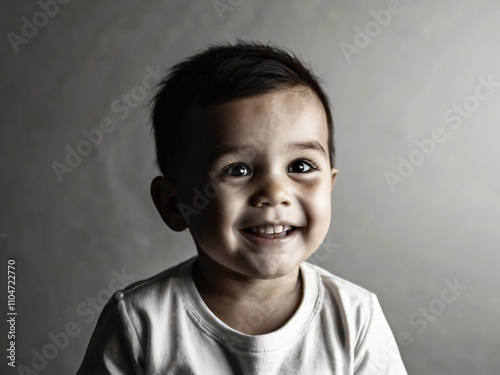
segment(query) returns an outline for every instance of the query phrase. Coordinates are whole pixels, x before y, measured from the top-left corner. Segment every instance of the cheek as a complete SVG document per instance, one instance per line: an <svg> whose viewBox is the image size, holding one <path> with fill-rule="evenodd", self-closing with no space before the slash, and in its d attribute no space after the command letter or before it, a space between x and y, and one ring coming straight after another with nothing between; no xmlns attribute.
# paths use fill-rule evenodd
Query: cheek
<svg viewBox="0 0 500 375"><path fill-rule="evenodd" d="M320 196L312 197L306 199L307 211L306 212L313 227L323 232L325 228L329 228L330 221L331 217L331 202L328 197Z"/></svg>
<svg viewBox="0 0 500 375"><path fill-rule="evenodd" d="M302 198L302 204L305 209L311 231L311 235L325 236L329 228L331 216L331 192L330 185L324 180L322 180L310 185L304 192L305 192Z"/></svg>
<svg viewBox="0 0 500 375"><path fill-rule="evenodd" d="M198 234L199 241L206 243L217 242L231 242L235 231L235 224L238 212L240 211L239 200L234 194L229 194L221 188L216 195L209 198L206 206L201 210L193 227Z"/></svg>
<svg viewBox="0 0 500 375"><path fill-rule="evenodd" d="M315 211L309 223L310 227L307 233L309 238L308 239L310 246L310 253L315 251L320 247L327 235L330 227L331 217L331 213L330 202L326 203L316 206Z"/></svg>

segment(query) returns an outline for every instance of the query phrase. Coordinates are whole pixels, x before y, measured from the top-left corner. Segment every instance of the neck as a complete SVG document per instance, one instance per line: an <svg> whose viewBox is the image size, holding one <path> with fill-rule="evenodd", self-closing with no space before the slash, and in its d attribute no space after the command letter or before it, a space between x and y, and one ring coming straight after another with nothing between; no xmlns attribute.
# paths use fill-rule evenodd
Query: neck
<svg viewBox="0 0 500 375"><path fill-rule="evenodd" d="M281 327L288 321L298 308L302 299L302 281L298 267L288 274L282 277L271 279L256 279L227 270L201 255L194 264L193 274L196 286L203 300L209 309L221 320L230 327L243 333L253 335L269 333Z"/></svg>

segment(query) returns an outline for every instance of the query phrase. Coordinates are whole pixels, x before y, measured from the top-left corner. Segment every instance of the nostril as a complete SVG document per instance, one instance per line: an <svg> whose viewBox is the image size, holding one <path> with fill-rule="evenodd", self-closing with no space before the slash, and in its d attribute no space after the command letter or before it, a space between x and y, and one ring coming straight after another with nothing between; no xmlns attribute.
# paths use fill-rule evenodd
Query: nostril
<svg viewBox="0 0 500 375"><path fill-rule="evenodd" d="M258 203L254 206L259 207L273 207L278 205L281 204L285 206L289 206L290 204L291 203L287 200L285 200L279 203L275 204L272 202L266 201Z"/></svg>
<svg viewBox="0 0 500 375"><path fill-rule="evenodd" d="M289 194L286 189L280 188L273 188L272 186L266 185L265 187L256 191L255 192L250 199L250 204L255 207L265 208L279 206L279 205L286 206L291 206L291 198Z"/></svg>

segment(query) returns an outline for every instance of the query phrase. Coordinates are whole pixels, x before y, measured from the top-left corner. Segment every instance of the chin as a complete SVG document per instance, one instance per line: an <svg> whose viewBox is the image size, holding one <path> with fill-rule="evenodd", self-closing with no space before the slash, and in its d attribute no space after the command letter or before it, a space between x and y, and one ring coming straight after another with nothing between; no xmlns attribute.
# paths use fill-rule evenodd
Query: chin
<svg viewBox="0 0 500 375"><path fill-rule="evenodd" d="M295 261L291 260L289 254L285 260L277 258L271 259L259 259L259 261L253 263L247 266L248 272L246 272L248 276L263 279L268 279L279 278L287 275L297 269L301 262L299 259Z"/></svg>

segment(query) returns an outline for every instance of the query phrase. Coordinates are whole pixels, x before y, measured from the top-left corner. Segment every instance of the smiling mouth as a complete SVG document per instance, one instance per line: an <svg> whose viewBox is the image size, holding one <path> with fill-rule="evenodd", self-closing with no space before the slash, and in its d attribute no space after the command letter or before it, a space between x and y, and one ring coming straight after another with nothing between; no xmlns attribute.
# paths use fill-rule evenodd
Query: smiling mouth
<svg viewBox="0 0 500 375"><path fill-rule="evenodd" d="M266 239L271 239L287 237L297 230L298 227L287 225L282 226L278 225L276 226L260 226L243 229L243 231L253 236Z"/></svg>

